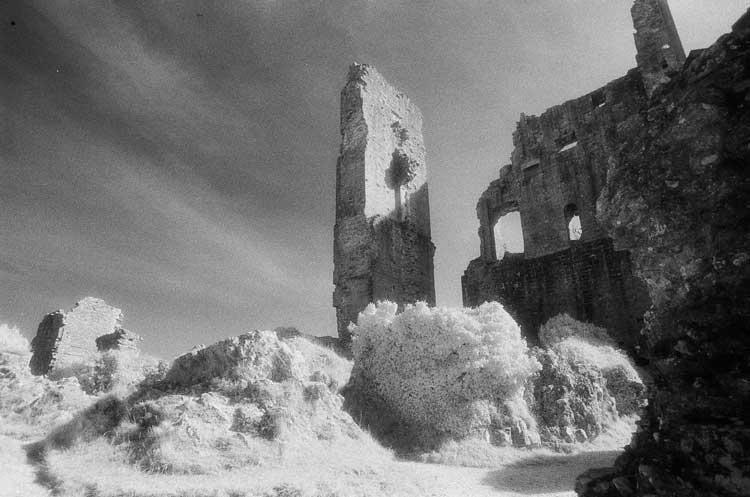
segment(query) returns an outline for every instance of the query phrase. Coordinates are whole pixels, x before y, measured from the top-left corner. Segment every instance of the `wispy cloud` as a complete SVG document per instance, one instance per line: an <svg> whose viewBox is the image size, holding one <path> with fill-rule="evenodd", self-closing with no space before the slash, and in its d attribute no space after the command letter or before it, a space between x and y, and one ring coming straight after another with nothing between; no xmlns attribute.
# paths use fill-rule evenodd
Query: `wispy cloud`
<svg viewBox="0 0 750 497"><path fill-rule="evenodd" d="M0 312L32 331L41 314L89 293L99 293L125 309L127 322L163 351L177 350L239 328L295 323L311 331L333 333L334 317L330 299L335 168L339 142L338 99L350 61L373 63L422 108L425 120L439 302L460 304L459 275L477 250L475 200L510 154L512 125L520 111L537 111L617 76L634 64L627 7L619 1L513 1L291 0L265 1L141 0L87 1L7 0L0 3L0 275ZM683 34L713 38L746 8L744 0L727 0L725 10L697 0L672 1L678 25L695 21Z"/></svg>

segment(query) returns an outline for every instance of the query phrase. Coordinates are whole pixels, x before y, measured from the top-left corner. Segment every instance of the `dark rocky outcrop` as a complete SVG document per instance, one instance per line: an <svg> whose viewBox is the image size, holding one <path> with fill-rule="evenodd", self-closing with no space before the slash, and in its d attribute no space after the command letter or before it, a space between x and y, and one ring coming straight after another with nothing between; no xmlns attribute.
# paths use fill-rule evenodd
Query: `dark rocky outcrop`
<svg viewBox="0 0 750 497"><path fill-rule="evenodd" d="M577 489L580 495L729 496L750 495L750 259L750 55L750 10L714 46L690 54L682 70L663 86L655 88L647 110L641 114L641 124L626 131L621 149L611 157L606 185L597 203L597 218L614 239L617 248L630 250L635 274L646 282L652 304L640 337L640 353L649 362L648 369L655 379L648 407L637 434L614 470L591 472L579 478Z"/></svg>
<svg viewBox="0 0 750 497"><path fill-rule="evenodd" d="M129 350L136 351L140 348L138 343L142 341L142 337L125 329L119 328L114 331L115 332L100 336L95 340L96 348L101 352L112 350Z"/></svg>

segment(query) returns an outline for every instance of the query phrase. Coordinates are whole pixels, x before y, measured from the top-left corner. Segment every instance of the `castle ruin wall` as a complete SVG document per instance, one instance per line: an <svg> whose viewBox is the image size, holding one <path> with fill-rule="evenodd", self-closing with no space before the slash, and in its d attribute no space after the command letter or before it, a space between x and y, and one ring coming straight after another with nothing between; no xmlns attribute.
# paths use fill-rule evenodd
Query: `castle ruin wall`
<svg viewBox="0 0 750 497"><path fill-rule="evenodd" d="M622 77L588 94L553 107L538 116L522 115L513 136L514 148L509 165L501 169L500 176L481 196L477 205L481 256L471 262L462 278L464 306L472 306L494 300L502 302L519 322L527 338L536 343L539 326L554 315L566 313L577 319L607 327L625 347L634 348L642 322L640 318L649 307L645 285L633 276L628 252L616 250L596 217L596 202L605 184L613 159L626 141L642 123L652 93L675 76L684 62L685 56L666 0L636 0L631 10L635 32L637 67ZM500 217L516 210L520 215L525 253L498 259L494 228ZM579 224L574 238L570 223L574 216Z"/></svg>
<svg viewBox="0 0 750 497"><path fill-rule="evenodd" d="M334 285L333 304L336 308L338 333L345 345L351 338L347 327L370 302L388 299L401 305L421 300L435 304L433 265L434 246L431 240L425 147L422 135L422 117L420 111L405 95L394 88L372 67L356 63L350 67L347 83L341 93L341 147L337 167L336 222L334 229Z"/></svg>

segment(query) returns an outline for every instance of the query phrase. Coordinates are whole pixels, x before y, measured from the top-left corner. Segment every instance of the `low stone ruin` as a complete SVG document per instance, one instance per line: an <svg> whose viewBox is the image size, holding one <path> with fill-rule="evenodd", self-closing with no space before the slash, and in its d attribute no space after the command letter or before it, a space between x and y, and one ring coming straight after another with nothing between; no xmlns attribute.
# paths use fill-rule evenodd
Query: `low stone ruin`
<svg viewBox="0 0 750 497"><path fill-rule="evenodd" d="M31 372L36 375L65 376L81 364L91 364L95 362L100 352L116 349L127 349L137 351L141 337L122 328L122 310L109 305L103 300L92 297L86 297L74 305L70 311L66 312L59 310L49 314L44 317L31 344L33 354L29 364Z"/></svg>
<svg viewBox="0 0 750 497"><path fill-rule="evenodd" d="M95 341L97 349L101 352L104 352L110 350L128 350L137 351L139 348L139 342L142 341L141 337L125 329L120 328L114 331L113 333L100 336Z"/></svg>

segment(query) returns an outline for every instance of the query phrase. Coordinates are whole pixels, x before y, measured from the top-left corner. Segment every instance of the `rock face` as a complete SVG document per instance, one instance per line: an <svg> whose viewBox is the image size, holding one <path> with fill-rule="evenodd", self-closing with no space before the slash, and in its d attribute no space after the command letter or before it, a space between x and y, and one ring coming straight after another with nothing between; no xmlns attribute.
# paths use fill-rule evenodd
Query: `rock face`
<svg viewBox="0 0 750 497"><path fill-rule="evenodd" d="M115 342L123 338L124 342L134 342L132 334L128 335L121 327L122 314L120 309L111 306L99 298L87 297L80 301L67 313L60 310L49 314L44 317L31 344L33 354L29 366L34 375L51 374L65 375L65 371L80 364L93 363L98 353L97 338L103 335L112 335L121 332ZM104 339L104 343L112 343L111 339ZM123 337L130 336L131 340Z"/></svg>
<svg viewBox="0 0 750 497"><path fill-rule="evenodd" d="M638 67L622 77L588 94L549 109L540 116L522 115L513 139L512 163L501 169L499 176L480 197L477 207L481 256L470 263L462 279L464 306L476 306L485 301L497 300L503 303L519 323L528 339L536 343L539 326L555 315L566 313L578 320L594 323L607 329L622 347L635 351L643 314L648 308L647 292L642 282L633 276L632 261L627 250L618 250L596 216L596 202L606 181L609 160L621 147L623 138L639 125L654 86L668 81L680 67L685 58L666 0L637 0L632 9ZM498 260L494 228L502 217L513 212L520 212L524 248L523 254L512 254Z"/></svg>
<svg viewBox="0 0 750 497"><path fill-rule="evenodd" d="M654 379L648 409L639 430L614 471L581 476L577 486L580 495L629 495L730 496L750 494L750 370L747 358L750 353L750 212L750 145L750 11L735 24L732 31L709 48L691 53L681 70L665 84L655 88L647 110L640 114L640 124L623 137L621 149L611 157L606 183L597 205L597 216L618 247L630 250L636 274L646 281L652 305L642 331L642 352L650 362L648 368Z"/></svg>
<svg viewBox="0 0 750 497"><path fill-rule="evenodd" d="M139 342L142 341L142 337L124 329L116 329L113 333L100 336L95 340L97 350L102 351L100 352L111 350L131 350L135 351L139 349Z"/></svg>
<svg viewBox="0 0 750 497"><path fill-rule="evenodd" d="M351 338L347 327L369 303L379 300L390 300L401 304L412 303L421 300L434 304L435 298L433 268L434 247L431 240L425 149L422 134L422 117L419 110L406 96L390 86L375 69L366 65L354 64L350 67L347 83L341 93L341 129L342 141L337 167L336 218L334 232L334 285L333 304L336 308L339 336L346 346Z"/></svg>

